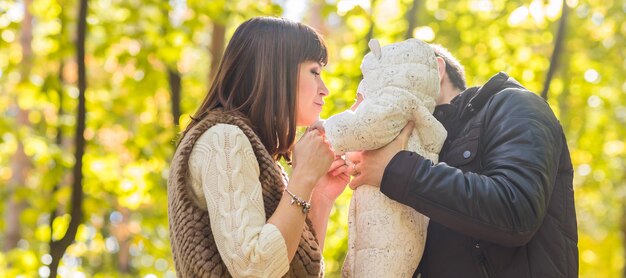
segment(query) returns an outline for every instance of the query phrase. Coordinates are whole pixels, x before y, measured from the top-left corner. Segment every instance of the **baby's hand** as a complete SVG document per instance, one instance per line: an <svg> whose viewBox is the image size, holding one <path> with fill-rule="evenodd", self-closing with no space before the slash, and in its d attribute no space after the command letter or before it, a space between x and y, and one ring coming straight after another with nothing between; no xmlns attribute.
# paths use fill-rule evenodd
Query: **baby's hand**
<svg viewBox="0 0 626 278"><path fill-rule="evenodd" d="M317 130L323 135L325 134L324 123L326 121L322 120L318 120L310 126L309 126L307 130Z"/></svg>
<svg viewBox="0 0 626 278"><path fill-rule="evenodd" d="M355 103L351 106L350 110L354 112L357 108L359 105L363 100L364 99L362 94L361 93L357 93L357 97Z"/></svg>

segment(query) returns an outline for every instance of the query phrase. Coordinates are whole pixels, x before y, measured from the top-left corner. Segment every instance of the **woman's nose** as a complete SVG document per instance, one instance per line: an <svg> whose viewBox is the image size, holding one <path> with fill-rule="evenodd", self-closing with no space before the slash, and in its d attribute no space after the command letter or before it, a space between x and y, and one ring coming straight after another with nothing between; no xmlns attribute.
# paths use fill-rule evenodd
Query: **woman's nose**
<svg viewBox="0 0 626 278"><path fill-rule="evenodd" d="M321 95L324 96L325 96L329 95L329 91L327 87L323 81L321 81L320 90L319 90Z"/></svg>

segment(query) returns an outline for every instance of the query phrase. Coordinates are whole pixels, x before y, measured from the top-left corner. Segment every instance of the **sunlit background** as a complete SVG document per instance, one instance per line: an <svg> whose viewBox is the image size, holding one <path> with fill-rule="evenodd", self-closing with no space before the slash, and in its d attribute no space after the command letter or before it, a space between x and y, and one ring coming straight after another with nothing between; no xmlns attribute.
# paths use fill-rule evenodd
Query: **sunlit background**
<svg viewBox="0 0 626 278"><path fill-rule="evenodd" d="M444 45L465 65L469 85L480 85L497 72L504 70L538 95L545 91L549 102L565 129L575 169L575 191L578 217L581 277L624 277L624 236L626 232L625 200L626 74L626 3L622 0L513 1L495 0L326 0L277 1L263 0L181 0L159 1L125 0L89 0L85 45L86 101L85 153L77 157L75 138L79 125L80 67L76 60L80 0L0 0L0 179L0 248L0 277L50 277L58 262L58 274L63 277L175 277L168 236L166 179L177 133L185 126L209 86L210 77L233 30L246 19L259 15L282 16L310 24L323 34L330 50L330 61L322 76L331 91L323 111L324 118L351 106L360 76L359 66L370 38L378 38L383 45L413 37ZM347 246L347 208L351 192L347 190L338 200L332 215L324 252L328 277L338 277ZM82 162L82 192L73 200L76 157ZM71 218L78 211L83 212L74 235L65 231L72 231Z"/></svg>

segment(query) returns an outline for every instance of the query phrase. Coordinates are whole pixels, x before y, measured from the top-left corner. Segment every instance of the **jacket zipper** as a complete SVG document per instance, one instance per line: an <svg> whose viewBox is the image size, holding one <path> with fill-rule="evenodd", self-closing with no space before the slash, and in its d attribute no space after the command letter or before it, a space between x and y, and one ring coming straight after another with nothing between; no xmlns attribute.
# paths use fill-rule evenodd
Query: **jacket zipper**
<svg viewBox="0 0 626 278"><path fill-rule="evenodd" d="M485 262L481 262L481 267L483 274L484 277L489 278L490 278L490 276L484 263Z"/></svg>
<svg viewBox="0 0 626 278"><path fill-rule="evenodd" d="M476 242L474 246L475 248L478 253L478 255L480 267L482 271L483 277L488 278L490 278L489 272L486 265L486 258L481 249L480 243Z"/></svg>

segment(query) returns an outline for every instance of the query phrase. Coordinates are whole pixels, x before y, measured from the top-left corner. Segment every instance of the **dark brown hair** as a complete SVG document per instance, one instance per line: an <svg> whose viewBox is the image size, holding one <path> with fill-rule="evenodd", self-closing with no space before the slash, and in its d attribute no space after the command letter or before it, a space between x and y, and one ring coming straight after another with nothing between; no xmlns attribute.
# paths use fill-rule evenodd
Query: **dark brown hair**
<svg viewBox="0 0 626 278"><path fill-rule="evenodd" d="M466 89L466 82L464 68L460 63L447 49L440 45L436 44L431 44L431 46L434 50L436 56L440 57L444 60L446 65L445 70L453 85L462 91Z"/></svg>
<svg viewBox="0 0 626 278"><path fill-rule="evenodd" d="M281 18L265 17L256 17L246 21L237 28L226 48L215 77L205 98L194 116L192 121L185 131L189 130L193 124L209 111L220 108L226 111L236 111L242 113L248 120L269 153L276 159L284 158L289 161L296 134L296 119L298 78L299 64L308 61L318 62L325 66L328 58L326 46L321 36L312 28L304 24Z"/></svg>

